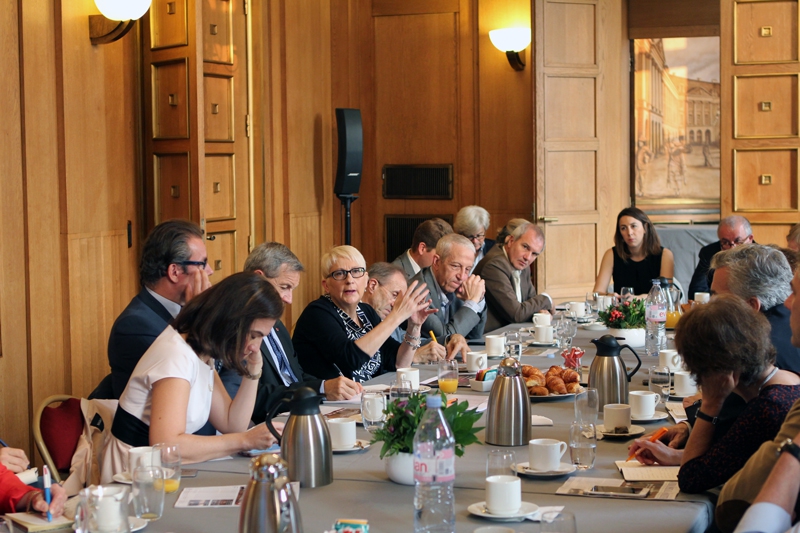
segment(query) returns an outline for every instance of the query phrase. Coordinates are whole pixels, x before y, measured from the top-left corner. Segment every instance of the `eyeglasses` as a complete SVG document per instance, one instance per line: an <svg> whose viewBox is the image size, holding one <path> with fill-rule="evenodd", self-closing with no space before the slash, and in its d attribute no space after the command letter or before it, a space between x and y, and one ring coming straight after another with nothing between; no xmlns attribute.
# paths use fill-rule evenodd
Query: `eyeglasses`
<svg viewBox="0 0 800 533"><path fill-rule="evenodd" d="M183 266L197 266L203 269L205 269L207 265L207 258L206 260L200 261L193 261L189 260L177 262L175 262L175 264Z"/></svg>
<svg viewBox="0 0 800 533"><path fill-rule="evenodd" d="M720 239L720 244L722 248L729 248L741 245L747 242L752 236L748 236L744 238L739 238L737 237L734 241L730 241L726 239Z"/></svg>
<svg viewBox="0 0 800 533"><path fill-rule="evenodd" d="M485 233L480 233L482 234L472 235L466 235L467 238L472 241L476 241L484 240L485 238Z"/></svg>
<svg viewBox="0 0 800 533"><path fill-rule="evenodd" d="M326 277L339 281L345 280L349 273L353 279L364 277L366 270L364 267L356 267L349 270L340 269L332 272Z"/></svg>

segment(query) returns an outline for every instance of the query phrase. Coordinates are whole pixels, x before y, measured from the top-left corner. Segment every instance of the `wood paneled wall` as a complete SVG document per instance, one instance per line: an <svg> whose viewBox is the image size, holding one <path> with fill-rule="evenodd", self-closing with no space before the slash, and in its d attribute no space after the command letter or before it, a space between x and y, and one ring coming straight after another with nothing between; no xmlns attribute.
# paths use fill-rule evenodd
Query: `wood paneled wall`
<svg viewBox="0 0 800 533"><path fill-rule="evenodd" d="M680 37L709 36L720 34L720 0L629 0L628 5L629 39Z"/></svg>

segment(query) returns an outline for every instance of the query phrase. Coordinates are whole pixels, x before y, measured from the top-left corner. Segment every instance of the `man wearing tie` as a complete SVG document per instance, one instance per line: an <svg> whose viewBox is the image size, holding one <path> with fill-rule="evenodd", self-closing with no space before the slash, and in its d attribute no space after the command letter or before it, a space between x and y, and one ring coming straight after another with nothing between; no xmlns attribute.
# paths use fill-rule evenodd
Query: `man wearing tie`
<svg viewBox="0 0 800 533"><path fill-rule="evenodd" d="M270 409L285 396L286 392L302 386L307 386L325 395L328 400L343 400L350 399L361 393L361 385L343 376L329 380L322 380L305 372L300 365L293 348L290 333L282 321L278 320L272 330L263 340L261 351L264 362L259 384L252 420L256 423L263 422ZM293 292L299 283L304 267L297 257L283 244L272 242L258 245L245 260L244 270L261 274L277 289L285 305L291 305ZM234 398L243 378L234 371L225 368L219 372L222 381L230 396Z"/></svg>
<svg viewBox="0 0 800 533"><path fill-rule="evenodd" d="M545 293L538 295L531 282L531 266L541 253L545 244L544 235L541 228L529 222L525 222L517 227L508 239L502 253L497 254L482 265L481 274L485 282L486 290L487 316L486 329L490 331L512 323L530 322L535 312L552 310L552 299Z"/></svg>

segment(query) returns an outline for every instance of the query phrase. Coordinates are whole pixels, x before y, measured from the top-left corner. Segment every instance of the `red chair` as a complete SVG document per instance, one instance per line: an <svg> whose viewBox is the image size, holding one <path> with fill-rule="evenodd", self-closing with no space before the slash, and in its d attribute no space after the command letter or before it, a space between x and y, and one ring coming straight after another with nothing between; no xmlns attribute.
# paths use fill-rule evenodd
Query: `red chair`
<svg viewBox="0 0 800 533"><path fill-rule="evenodd" d="M54 395L44 399L35 412L33 426L34 440L41 455L51 472L53 478L58 484L62 482L61 472L69 474L71 463L84 427L84 423L80 398L64 395ZM56 407L50 407L54 403L61 403Z"/></svg>

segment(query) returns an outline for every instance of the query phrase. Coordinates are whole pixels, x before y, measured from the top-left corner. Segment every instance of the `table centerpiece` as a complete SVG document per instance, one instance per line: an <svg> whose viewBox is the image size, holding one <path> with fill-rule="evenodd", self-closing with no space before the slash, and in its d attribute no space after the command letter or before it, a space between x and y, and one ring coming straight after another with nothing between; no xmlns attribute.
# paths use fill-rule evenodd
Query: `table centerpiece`
<svg viewBox="0 0 800 533"><path fill-rule="evenodd" d="M646 318L645 317L645 303L643 299L635 299L624 301L616 305L609 306L605 311L598 311L599 320L609 329L609 334L615 337L624 339L623 343L633 347L641 347L645 345Z"/></svg>
<svg viewBox="0 0 800 533"><path fill-rule="evenodd" d="M374 433L371 443L383 442L379 457L385 460L385 470L390 479L397 484L414 485L413 441L417 428L426 409L426 395L414 394L408 398L396 399L388 404L385 411L387 416L384 426ZM459 458L463 455L466 446L480 441L475 434L484 427L473 427L481 416L476 409L468 409L468 401L456 402L441 409L455 438L455 453ZM443 395L442 404L447 405L446 395L439 393Z"/></svg>

